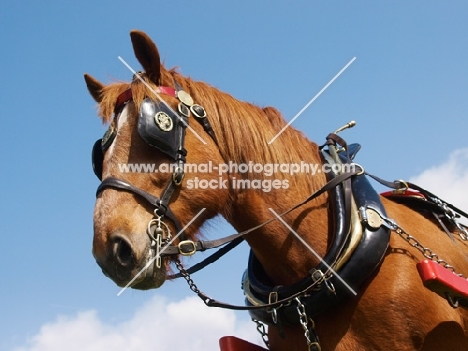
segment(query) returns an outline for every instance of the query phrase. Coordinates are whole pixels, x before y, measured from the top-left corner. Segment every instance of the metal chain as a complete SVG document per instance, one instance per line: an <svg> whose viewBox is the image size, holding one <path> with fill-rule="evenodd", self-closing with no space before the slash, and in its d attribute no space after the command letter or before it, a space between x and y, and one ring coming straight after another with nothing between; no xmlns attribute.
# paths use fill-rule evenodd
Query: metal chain
<svg viewBox="0 0 468 351"><path fill-rule="evenodd" d="M269 350L269 343L268 336L266 331L265 324L258 320L252 318L252 321L257 324L256 328L259 333L260 334L265 345Z"/></svg>
<svg viewBox="0 0 468 351"><path fill-rule="evenodd" d="M422 245L420 241L413 236L408 233L394 221L385 217L380 215L386 226L392 230L405 240L409 245L415 248L421 252L425 258L432 260L449 270L453 273L465 279L467 279L463 275L455 271L455 267L451 265L446 261L442 259L431 249Z"/></svg>
<svg viewBox="0 0 468 351"><path fill-rule="evenodd" d="M299 297L296 297L295 299L297 303L297 307L296 308L299 315L299 320L302 327L304 331L304 336L305 336L308 348L309 351L320 351L321 349L320 344L316 341L312 342L310 338L310 330L308 325L309 321L312 323L312 329L315 329L315 326L313 320L308 318L306 311L305 305L301 302Z"/></svg>
<svg viewBox="0 0 468 351"><path fill-rule="evenodd" d="M311 342L310 337L310 332L308 326L308 320L304 304L302 304L299 298L299 297L296 298L297 306L296 308L299 315L299 320L302 327L304 331L304 335L306 339L307 343L309 346Z"/></svg>
<svg viewBox="0 0 468 351"><path fill-rule="evenodd" d="M454 222L457 227L459 231L459 233L458 233L461 239L465 241L468 241L468 232L467 227L462 224L457 220L454 220Z"/></svg>
<svg viewBox="0 0 468 351"><path fill-rule="evenodd" d="M302 304L299 297L294 298L297 302L297 309L299 316L301 325L304 330L304 335L306 339L309 351L320 351L321 349L320 344L316 341L312 342L310 338L310 331L308 326L309 320L312 324L312 329L316 329L315 328L313 320L308 318L304 304ZM182 276L187 282L191 290L197 294L201 293L197 286L191 278L189 273L185 269L179 259L175 259L174 262L177 268ZM257 324L256 329L260 334L265 345L269 350L269 342L265 326L261 321L254 319L251 320Z"/></svg>
<svg viewBox="0 0 468 351"><path fill-rule="evenodd" d="M201 293L200 292L200 291L194 282L191 278L189 273L187 272L178 258L174 260L176 266L180 272L182 276L187 282L191 290L197 294Z"/></svg>
<svg viewBox="0 0 468 351"><path fill-rule="evenodd" d="M443 211L448 220L452 222L457 228L459 231L459 235L462 240L467 241L468 241L468 231L466 226L465 226L458 220L460 217L456 212L449 207L447 203L436 197L430 197L432 201L438 205Z"/></svg>
<svg viewBox="0 0 468 351"><path fill-rule="evenodd" d="M459 231L459 235L462 240L467 241L468 241L468 232L466 227L458 220L459 216L452 210L446 205L445 204L445 208L446 210L445 215L451 222L455 224L455 225Z"/></svg>

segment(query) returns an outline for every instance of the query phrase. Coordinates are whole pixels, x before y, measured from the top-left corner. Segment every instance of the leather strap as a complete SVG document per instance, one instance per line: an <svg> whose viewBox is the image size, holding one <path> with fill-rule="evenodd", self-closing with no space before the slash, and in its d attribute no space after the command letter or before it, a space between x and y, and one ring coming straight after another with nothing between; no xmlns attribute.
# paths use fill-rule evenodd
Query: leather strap
<svg viewBox="0 0 468 351"><path fill-rule="evenodd" d="M143 190L138 188L123 180L113 177L108 177L101 182L96 191L96 197L103 191L108 188L118 189L134 193L145 199L147 202L157 208L161 208L161 199ZM166 206L164 215L172 221L176 227L177 231L181 231L182 227L180 223L170 208Z"/></svg>
<svg viewBox="0 0 468 351"><path fill-rule="evenodd" d="M96 196L100 194L104 189L109 188L119 189L135 193L143 198L150 204L157 208L161 207L161 199L143 190L138 188L123 180L114 177L110 177L103 180L96 192ZM218 239L206 241L199 241L193 242L195 251L202 251L219 247L243 237L248 234L278 219L274 217L256 226L241 232ZM302 201L293 206L279 215L280 217L284 216L326 192L334 188L345 180L358 174L362 171L356 169L352 172L344 173L332 179L321 188ZM241 239L237 244L233 245L218 253L212 254L217 256L213 258L210 256L198 264L197 269L193 268L193 272L197 271L210 263L209 260L215 261L240 243ZM163 246L161 256L177 255L181 253L181 248L177 245ZM168 205L167 205L165 216L172 220L178 231L182 230L182 226Z"/></svg>
<svg viewBox="0 0 468 351"><path fill-rule="evenodd" d="M361 170L354 169L356 170L348 173L344 173L334 178L329 181L321 188L310 195L305 199L278 215L279 217L283 217L289 213L321 195L326 192L336 187L345 180L350 178L360 173ZM204 243L199 245L202 249L200 251L210 248L213 248L221 246L236 239L244 236L278 219L276 216L256 226L249 229L236 234L231 235L220 239L208 241L200 241L195 243ZM173 252L177 250L167 248L171 250L165 252Z"/></svg>
<svg viewBox="0 0 468 351"><path fill-rule="evenodd" d="M124 104L132 99L132 92L131 88L130 88L126 90L119 95L116 101L114 111L115 113L121 109Z"/></svg>
<svg viewBox="0 0 468 351"><path fill-rule="evenodd" d="M372 178L381 184L386 186L392 189L398 190L409 189L413 189L418 191L428 198L433 199L439 199L438 196L423 188L413 183L400 180L396 180L392 182L384 180L374 175L365 172L365 174ZM443 201L448 207L462 216L468 219L468 213L465 212L453 205L444 201Z"/></svg>
<svg viewBox="0 0 468 351"><path fill-rule="evenodd" d="M202 261L185 270L188 274L192 274L199 271L209 265L215 262L220 258L243 242L245 238L241 237L235 239L219 249L208 257ZM177 273L169 276L168 275L168 279L174 279L183 277L182 273Z"/></svg>

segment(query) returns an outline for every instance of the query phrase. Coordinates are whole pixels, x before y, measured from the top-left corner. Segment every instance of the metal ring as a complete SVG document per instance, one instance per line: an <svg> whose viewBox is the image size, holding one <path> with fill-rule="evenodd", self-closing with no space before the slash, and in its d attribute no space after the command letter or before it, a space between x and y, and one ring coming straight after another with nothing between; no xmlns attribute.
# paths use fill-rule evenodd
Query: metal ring
<svg viewBox="0 0 468 351"><path fill-rule="evenodd" d="M336 290L332 282L327 279L324 282L327 288L331 293L335 294Z"/></svg>
<svg viewBox="0 0 468 351"><path fill-rule="evenodd" d="M267 313L270 313L272 318L273 323L276 324L277 324L278 319L277 314L277 310L276 308L272 308L268 310L267 309Z"/></svg>
<svg viewBox="0 0 468 351"><path fill-rule="evenodd" d="M396 190L402 191L405 191L409 189L409 186L407 182L403 180L397 180L394 182L398 182L404 185L404 188L400 188Z"/></svg>
<svg viewBox="0 0 468 351"><path fill-rule="evenodd" d="M448 302L452 308L458 308L459 306L459 299L457 297L453 297L449 292L445 292L445 295Z"/></svg>
<svg viewBox="0 0 468 351"><path fill-rule="evenodd" d="M319 343L317 342L313 342L308 345L308 350L313 351L321 351L321 347Z"/></svg>
<svg viewBox="0 0 468 351"><path fill-rule="evenodd" d="M352 164L355 168L357 166L362 170L356 174L356 176L360 176L366 173L365 172L364 166L363 168L360 164L356 163L352 163Z"/></svg>
<svg viewBox="0 0 468 351"><path fill-rule="evenodd" d="M152 229L153 226L157 226L157 224L159 221L159 219L154 219L154 218L150 220L147 225L147 234L152 240L156 240L156 239L153 234L154 231Z"/></svg>
<svg viewBox="0 0 468 351"><path fill-rule="evenodd" d="M146 72L141 71L137 71L137 73L136 71L132 78L132 82L137 80L141 78L137 78L140 77Z"/></svg>

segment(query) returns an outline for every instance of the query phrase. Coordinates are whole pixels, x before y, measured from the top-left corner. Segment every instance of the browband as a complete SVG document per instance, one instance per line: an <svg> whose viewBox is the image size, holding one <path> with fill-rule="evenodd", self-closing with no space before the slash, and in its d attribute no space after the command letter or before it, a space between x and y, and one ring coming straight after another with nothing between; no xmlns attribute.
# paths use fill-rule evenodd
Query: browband
<svg viewBox="0 0 468 351"><path fill-rule="evenodd" d="M119 110L122 106L124 104L131 100L133 97L131 88L128 88L128 89L121 93L117 98L115 105L115 111ZM156 89L156 93L160 93L173 97L177 97L177 93L176 89L170 87L160 86Z"/></svg>

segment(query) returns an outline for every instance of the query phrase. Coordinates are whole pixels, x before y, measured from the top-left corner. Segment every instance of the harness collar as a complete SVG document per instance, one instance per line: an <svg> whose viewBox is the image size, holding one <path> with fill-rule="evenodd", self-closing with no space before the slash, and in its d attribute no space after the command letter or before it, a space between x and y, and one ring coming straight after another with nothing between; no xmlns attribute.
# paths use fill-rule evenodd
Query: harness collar
<svg viewBox="0 0 468 351"><path fill-rule="evenodd" d="M381 203L378 195L364 176L348 179L339 184L334 188L330 197L334 202L335 214L335 232L332 243L321 263L310 270L308 275L294 284L287 286L274 285L268 280L267 275L259 261L251 251L248 264L243 280L243 287L247 306L264 306L276 301L290 299L291 303L282 305L281 308L266 308L248 310L253 318L267 324L296 324L300 323L297 311L297 305L293 299L298 293L302 296L301 300L306 310L307 315L313 318L330 306L353 294L350 289L357 290L381 262L388 247L390 232L386 227L380 226L374 229L356 212L356 207L364 211L371 208L385 214L385 210ZM337 162L350 163L360 148L360 144L353 144L348 147L344 141L332 134L327 137L328 151L322 149L323 157L329 162ZM343 146L347 152L338 154L338 160L333 157L336 141Z"/></svg>
<svg viewBox="0 0 468 351"><path fill-rule="evenodd" d="M301 301L305 306L307 315L313 318L352 294L349 287L356 291L374 271L380 264L388 247L390 232L386 227L373 228L362 219L360 225L362 225L362 236L357 246L347 261L335 272L340 276L341 280L322 263L310 270L307 276L290 286L279 286L273 284L266 279L267 275L259 261L251 251L247 270L244 275L243 286L247 306L265 305L275 300L287 299L301 291L302 295ZM279 308L272 308L254 309L249 311L252 318L271 325L279 323L291 325L299 324L299 317L297 313L297 304L292 301L290 305L285 304ZM353 177L351 186L354 198L359 208L367 209L371 208L386 213L378 195L364 176ZM339 251L335 251L335 255L330 255L330 249L324 259L331 268L339 259ZM339 213L344 210L343 203L345 199L337 200L336 217L343 221L344 213ZM351 237L347 235L344 247L349 244ZM347 283L348 287L344 285L343 281ZM344 232L349 233L347 228Z"/></svg>

